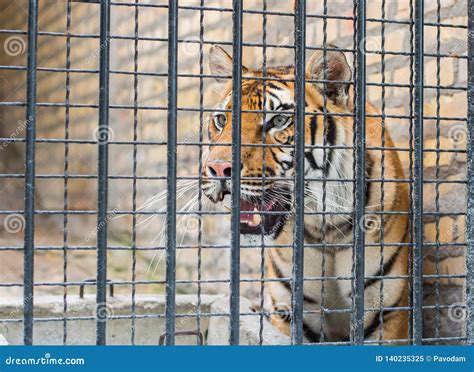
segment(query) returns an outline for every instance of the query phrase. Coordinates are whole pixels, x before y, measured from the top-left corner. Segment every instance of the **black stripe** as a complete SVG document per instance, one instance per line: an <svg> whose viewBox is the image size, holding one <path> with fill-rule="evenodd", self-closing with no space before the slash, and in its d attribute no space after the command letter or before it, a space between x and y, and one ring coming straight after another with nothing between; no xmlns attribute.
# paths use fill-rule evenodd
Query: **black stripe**
<svg viewBox="0 0 474 372"><path fill-rule="evenodd" d="M373 182L368 182L367 180L371 178L374 162L368 153L367 152L365 161L366 163L366 186L365 205L367 206L369 202L371 193L372 186Z"/></svg>
<svg viewBox="0 0 474 372"><path fill-rule="evenodd" d="M306 158L310 164L310 166L314 169L320 169L322 168L318 166L316 162L313 154L312 151L308 151L310 152L306 152L305 155Z"/></svg>
<svg viewBox="0 0 474 372"><path fill-rule="evenodd" d="M316 132L317 126L317 116L312 116L310 119L310 126L311 140L311 144L314 145L315 145Z"/></svg>
<svg viewBox="0 0 474 372"><path fill-rule="evenodd" d="M285 90L283 88L277 85L272 82L267 82L267 86L270 88L281 91Z"/></svg>
<svg viewBox="0 0 474 372"><path fill-rule="evenodd" d="M334 119L332 115L328 115L327 118L327 124L326 139L326 143L329 145L334 146L336 142L336 138L337 134L336 125L334 121Z"/></svg>
<svg viewBox="0 0 474 372"><path fill-rule="evenodd" d="M383 279L381 277L389 273L395 263L398 256L401 250L402 249L397 249L397 250L384 264L374 276L378 277L380 278L372 278L366 281L365 284L365 288L366 288Z"/></svg>
<svg viewBox="0 0 474 372"><path fill-rule="evenodd" d="M276 107L276 111L277 110L281 108L285 111L289 111L294 109L295 106L292 104L290 104L284 103L280 101L281 102L280 105Z"/></svg>
<svg viewBox="0 0 474 372"><path fill-rule="evenodd" d="M270 152L273 159L278 165L282 167L285 171L292 168L293 164L293 162L291 161L280 161L277 157L273 149L270 149Z"/></svg>
<svg viewBox="0 0 474 372"><path fill-rule="evenodd" d="M279 268L274 260L270 254L270 261L276 276L280 279L284 279L285 277ZM278 282L281 283L291 294L291 286L290 282L285 280L285 281ZM315 300L305 295L304 296L304 301L309 303L312 304L317 304L319 303Z"/></svg>
<svg viewBox="0 0 474 372"><path fill-rule="evenodd" d="M267 94L277 100L280 104L279 104L273 107L277 107L275 109L279 107L281 103L281 102L280 98L271 91L268 91ZM273 111L273 108L272 109Z"/></svg>
<svg viewBox="0 0 474 372"><path fill-rule="evenodd" d="M308 340L309 342L314 343L319 343L320 341L320 334L315 332L304 322L303 323L303 331L304 335Z"/></svg>
<svg viewBox="0 0 474 372"><path fill-rule="evenodd" d="M375 316L372 322L364 331L364 339L368 338L374 332L379 328L381 324L380 321L380 311L378 311L375 315ZM394 310L384 310L383 313L382 317L384 324L386 321L386 317L390 314L396 311ZM394 308L392 307L397 307L405 293L401 293L403 294L391 305L386 307Z"/></svg>
<svg viewBox="0 0 474 372"><path fill-rule="evenodd" d="M346 235L350 233L352 230L353 226L353 222L352 217L348 217L348 219L344 220L337 224L328 225L327 228L328 232L334 230L336 230L337 233Z"/></svg>
<svg viewBox="0 0 474 372"><path fill-rule="evenodd" d="M365 328L364 333L364 339L366 339L375 331L379 328L380 324L380 311L379 311L375 314L374 318L369 326ZM384 323L386 322L385 317L391 313L395 312L397 310L385 310L384 309L382 318ZM391 305L386 307L398 307L398 305L402 299L405 293L401 293L403 294ZM350 341L350 336L345 336L341 341L347 342Z"/></svg>
<svg viewBox="0 0 474 372"><path fill-rule="evenodd" d="M270 105L270 110L273 111L274 109L274 107L273 100L270 99L268 100Z"/></svg>
<svg viewBox="0 0 474 372"><path fill-rule="evenodd" d="M328 115L327 119L326 142L326 144L330 146L334 146L336 144L337 138L337 131L336 124L333 117ZM332 162L333 158L334 149L330 147L328 149L328 155L326 159L325 172L326 177L328 177L329 168Z"/></svg>

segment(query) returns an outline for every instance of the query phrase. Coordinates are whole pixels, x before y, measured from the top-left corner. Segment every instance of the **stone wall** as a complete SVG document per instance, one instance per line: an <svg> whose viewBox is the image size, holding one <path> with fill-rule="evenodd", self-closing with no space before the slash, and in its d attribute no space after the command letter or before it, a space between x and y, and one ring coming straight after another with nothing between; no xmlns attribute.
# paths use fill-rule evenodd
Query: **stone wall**
<svg viewBox="0 0 474 372"><path fill-rule="evenodd" d="M37 151L36 166L38 175L58 175L54 178L38 178L37 183L37 209L61 211L65 206L65 183L63 175L68 173L66 209L80 213L68 215L68 246L95 246L96 218L92 213L97 205L97 124L98 118L99 8L97 4L72 3L70 35L70 75L61 70L67 67L67 31L66 2L44 2L40 3L38 95ZM162 7L140 7L137 15L134 7L114 5L112 9L111 33L110 122L111 131L109 209L113 211L131 210L133 201L132 176L136 172L137 207L150 211L163 209L164 199L149 199L164 190L166 182L166 135L167 9ZM425 179L448 182L427 182L424 187L425 212L444 212L443 217L427 214L425 228L425 274L464 274L465 215L466 203L466 122L458 119L466 119L467 49L467 28L443 27L439 29L428 24L425 28L425 52L432 54L439 50L444 57L425 56ZM367 49L368 97L386 117L384 121L397 146L408 178L410 166L410 55L412 40L410 26L410 2L406 0L389 0L382 14L381 0L372 0L368 6ZM224 43L230 51L231 31L230 1L222 0L206 1L206 6L224 8L228 11L205 11L203 17L204 55L200 54L200 11L192 9L180 9L179 18L179 69L180 74L199 74L201 56L205 62L204 73L208 73L206 54L210 43ZM308 55L312 49L326 43L353 50L353 11L352 0L327 1L327 14L341 18L323 20L323 2L308 1L307 36ZM0 65L10 67L0 69L0 97L2 102L25 102L25 71L11 68L26 65L26 34L0 34L0 44L6 48L15 39L20 49L0 54ZM200 112L180 109L178 117L178 138L184 145L178 148L178 174L182 176L197 175L199 147L189 145L200 140ZM284 47L293 45L293 18L289 15L267 15L267 65L293 64L293 49ZM262 48L249 45L262 42L262 14L244 13L244 64L255 67L260 66L263 59ZM448 301L447 305L463 301L464 278L432 279L426 279L426 303ZM38 245L63 247L63 214L38 215L36 240ZM163 215L142 217L136 230L136 245L140 247L164 247ZM0 137L18 140L24 136L25 107L0 105ZM228 249L202 249L202 279L228 279ZM0 18L3 29L27 31L27 0L18 0L13 3L0 5ZM164 265L161 252L139 251L136 271L139 279L160 280L164 279ZM0 186L5 196L0 202L0 210L19 210L23 208L23 179L0 177ZM20 142L4 142L0 154L1 173L22 174L24 145ZM109 241L112 247L132 247L132 217L117 215L110 219ZM200 78L179 77L178 105L186 109L200 109ZM229 244L227 222L210 215L204 218L202 244ZM94 276L95 253L91 249L70 258L70 279L81 280ZM466 1L441 0L440 21L445 24L466 25ZM110 279L129 280L131 276L131 256L127 251L111 250ZM40 252L36 263L45 270L38 273L39 279L50 280L62 278L61 264L52 269L47 262L62 262L62 252ZM197 249L183 249L178 254L178 280L196 279ZM181 242L191 247L198 245L196 216L178 218L178 234ZM242 278L259 277L259 250L247 249L242 252ZM204 107L211 107L215 101L213 79L203 78ZM268 10L290 14L294 8L292 2L268 0ZM15 234L0 230L0 241L6 245L21 245L21 231ZM426 1L426 22L437 23L437 1ZM226 292L228 284L211 283L201 286L204 292ZM252 298L259 292L259 285L244 284L243 292ZM245 1L246 9L262 9L262 0ZM195 293L196 285L178 285L178 291ZM18 261L17 253L0 252L7 260ZM140 39L135 56L135 16ZM180 0L180 6L198 5L200 1ZM183 207L192 192L187 191L179 201ZM133 138L140 140L134 161ZM152 5L167 3L163 1L146 1ZM140 74L134 79L135 61ZM382 23L375 21L382 17L390 21ZM137 109L133 110L135 93L137 97ZM7 278L21 279L13 272ZM62 141L67 136L70 142L67 147ZM67 111L65 104L67 97L71 106ZM352 53L346 53L351 64ZM427 318L437 318L428 313Z"/></svg>

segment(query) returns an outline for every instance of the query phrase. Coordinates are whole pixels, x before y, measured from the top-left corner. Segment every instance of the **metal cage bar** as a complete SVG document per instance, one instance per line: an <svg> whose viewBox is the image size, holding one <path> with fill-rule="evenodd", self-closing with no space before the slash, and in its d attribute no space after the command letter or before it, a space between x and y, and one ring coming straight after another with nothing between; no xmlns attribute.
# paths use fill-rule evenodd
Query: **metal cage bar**
<svg viewBox="0 0 474 372"><path fill-rule="evenodd" d="M233 30L233 61L232 84L232 169L234 169L231 175L232 188L231 203L231 245L230 290L230 332L229 341L231 345L239 345L240 323L240 214L240 180L241 176L240 171L234 171L241 169L241 109L242 93L241 89L242 81L242 40L243 0L233 0L232 24Z"/></svg>
<svg viewBox="0 0 474 372"><path fill-rule="evenodd" d="M413 296L413 312L412 316L413 338L413 343L419 346L422 342L423 320L422 321L423 306L423 270L422 266L423 254L423 145L424 81L424 0L416 0L415 5L414 19L415 27L415 42L414 46L415 66L414 99L414 157L413 190L414 194L413 203Z"/></svg>
<svg viewBox="0 0 474 372"><path fill-rule="evenodd" d="M97 139L98 141L98 195L97 230L97 284L96 315L97 319L96 328L96 341L97 345L105 345L106 341L106 330L107 312L105 311L107 298L107 244L108 222L108 167L109 113L109 85L110 51L110 0L101 2L100 8L100 46L99 105L99 123Z"/></svg>
<svg viewBox="0 0 474 372"><path fill-rule="evenodd" d="M294 32L295 36L295 136L294 145L295 143L295 175L294 179L295 213L293 252L292 293L291 340L293 344L302 344L303 340L303 313L304 303L303 299L304 275L304 194L305 138L304 134L305 130L305 46L306 42L305 31L306 0L298 0L295 4Z"/></svg>
<svg viewBox="0 0 474 372"><path fill-rule="evenodd" d="M468 114L467 129L468 136L467 149L468 153L467 168L468 187L467 190L467 214L466 235L467 243L466 280L467 324L466 331L467 343L474 345L474 0L468 0L468 83Z"/></svg>
<svg viewBox="0 0 474 372"><path fill-rule="evenodd" d="M365 274L364 270L365 240L365 234L360 221L364 221L365 215L365 194L366 182L365 157L366 145L365 130L366 112L365 108L366 100L366 60L365 56L366 46L366 4L365 0L358 0L357 5L356 34L356 42L358 46L356 54L356 67L355 86L356 96L355 119L355 142L354 146L355 166L355 188L354 225L354 273L354 315L352 325L353 328L352 343L359 345L363 344L364 340L364 304Z"/></svg>
<svg viewBox="0 0 474 372"><path fill-rule="evenodd" d="M24 262L24 345L33 345L33 331L34 267L34 236L35 204L35 152L36 130L36 111L37 89L37 47L38 25L38 0L33 0L29 2L28 18L28 53L27 62L28 66L27 87L26 127L25 164L25 205Z"/></svg>
<svg viewBox="0 0 474 372"><path fill-rule="evenodd" d="M176 201L177 147L177 69L178 57L177 53L178 21L178 1L170 0L168 11L168 90L167 145L167 199L166 232L167 236L166 249L166 336L165 341L166 345L173 345L175 341L176 285Z"/></svg>

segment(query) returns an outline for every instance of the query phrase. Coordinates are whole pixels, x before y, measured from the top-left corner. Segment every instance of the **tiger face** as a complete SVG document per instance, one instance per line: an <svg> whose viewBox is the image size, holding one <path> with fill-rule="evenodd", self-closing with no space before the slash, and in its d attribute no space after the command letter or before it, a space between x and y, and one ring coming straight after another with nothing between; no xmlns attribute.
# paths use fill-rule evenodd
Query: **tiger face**
<svg viewBox="0 0 474 372"><path fill-rule="evenodd" d="M253 70L243 67L242 97L241 136L241 162L240 166L241 178L240 229L242 234L251 235L264 235L276 238L284 227L291 213L292 205L293 183L291 178L294 174L295 103L294 90L294 67L267 68L264 75L263 70ZM327 175L331 160L322 145L335 143L335 136L343 137L332 120L329 126L324 125L323 108L325 104L328 111L338 111L348 103L348 86L335 83L324 86L310 83L306 87L306 113L313 111L315 115L305 117L305 132L306 144L316 146L305 151L306 166L305 171L306 175L320 177ZM202 173L204 177L202 188L205 195L214 203L222 202L231 191L232 159L232 82L228 82L223 89L223 97L210 117L208 131L210 144L207 157L203 163ZM322 52L316 52L308 62L306 74L307 79L349 80L352 74L343 54L338 52L327 52L325 64ZM231 75L232 67L232 59L221 47L213 47L210 52L210 68L213 75ZM271 79L264 82L263 76ZM275 77L283 80L275 81ZM325 91L326 99L322 96Z"/></svg>

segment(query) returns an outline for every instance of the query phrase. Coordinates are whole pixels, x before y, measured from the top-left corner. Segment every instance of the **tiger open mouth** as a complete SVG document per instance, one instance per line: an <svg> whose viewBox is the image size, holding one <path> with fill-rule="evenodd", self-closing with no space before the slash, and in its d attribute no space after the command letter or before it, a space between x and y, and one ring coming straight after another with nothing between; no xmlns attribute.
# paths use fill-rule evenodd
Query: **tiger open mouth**
<svg viewBox="0 0 474 372"><path fill-rule="evenodd" d="M265 200L263 203L261 197L257 198L253 197L252 200L241 198L240 207L240 230L241 234L268 235L273 234L281 230L290 215L291 204L289 198L281 195L291 195L286 189L283 194L282 190L269 190L265 192Z"/></svg>

